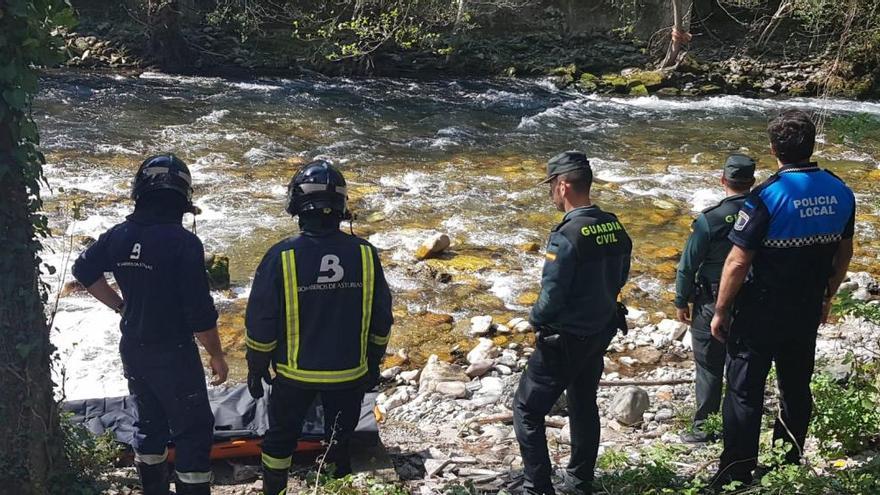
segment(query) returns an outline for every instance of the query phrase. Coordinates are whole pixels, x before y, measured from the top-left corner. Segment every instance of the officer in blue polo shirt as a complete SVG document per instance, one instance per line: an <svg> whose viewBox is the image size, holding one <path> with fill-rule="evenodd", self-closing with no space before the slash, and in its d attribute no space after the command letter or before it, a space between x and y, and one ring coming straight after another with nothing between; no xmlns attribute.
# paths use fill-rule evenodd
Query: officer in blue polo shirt
<svg viewBox="0 0 880 495"><path fill-rule="evenodd" d="M818 326L827 318L831 300L845 276L852 256L855 210L855 196L842 180L810 161L814 149L816 128L808 115L798 110L789 110L772 119L768 127L771 148L778 161L779 171L749 194L728 237L734 245L725 263L711 329L713 336L727 344L727 392L723 402L724 447L714 484L719 485L731 481L751 482L757 458L766 378L772 364L776 365L781 406L774 430L774 440L780 439L791 445L785 460L791 463L799 462L812 412L811 379L813 373Z"/></svg>
<svg viewBox="0 0 880 495"><path fill-rule="evenodd" d="M226 380L228 370L216 328L217 313L210 293L201 240L181 225L184 212L193 212L191 175L185 163L171 153L151 157L143 162L134 178L131 196L135 203L135 210L126 220L110 229L80 255L73 266L73 275L97 299L121 315L120 351L125 375L137 408L135 428L135 463L145 495L168 495L167 444L172 441L176 448L177 495L209 495L212 476L209 454L213 443L214 419L208 399L204 373L193 335L201 342L210 356L210 365L217 378L211 383L219 384ZM104 272L112 272L121 292L121 296L107 282Z"/></svg>

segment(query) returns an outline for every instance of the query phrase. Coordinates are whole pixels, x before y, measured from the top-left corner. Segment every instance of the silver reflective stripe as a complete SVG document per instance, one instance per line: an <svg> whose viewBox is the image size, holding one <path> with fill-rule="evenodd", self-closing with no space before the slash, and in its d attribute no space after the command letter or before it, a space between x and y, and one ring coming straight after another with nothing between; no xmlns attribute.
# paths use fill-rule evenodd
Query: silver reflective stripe
<svg viewBox="0 0 880 495"><path fill-rule="evenodd" d="M306 183L299 186L303 191L305 193L321 192L329 190L329 186L325 184L318 184ZM336 187L335 192L342 195L347 195L347 187Z"/></svg>
<svg viewBox="0 0 880 495"><path fill-rule="evenodd" d="M143 454L135 452L135 460L136 462L148 465L155 465L159 464L164 463L167 459L168 452L166 448L162 454Z"/></svg>
<svg viewBox="0 0 880 495"><path fill-rule="evenodd" d="M150 176L154 175L165 174L169 173L170 169L167 167L149 167L144 170L144 175Z"/></svg>
<svg viewBox="0 0 880 495"><path fill-rule="evenodd" d="M192 184L192 180L191 176L182 171L178 171L177 174L181 177L190 185Z"/></svg>
<svg viewBox="0 0 880 495"><path fill-rule="evenodd" d="M210 483L213 479L213 472L185 472L176 471L177 476L180 481L187 484L199 484Z"/></svg>

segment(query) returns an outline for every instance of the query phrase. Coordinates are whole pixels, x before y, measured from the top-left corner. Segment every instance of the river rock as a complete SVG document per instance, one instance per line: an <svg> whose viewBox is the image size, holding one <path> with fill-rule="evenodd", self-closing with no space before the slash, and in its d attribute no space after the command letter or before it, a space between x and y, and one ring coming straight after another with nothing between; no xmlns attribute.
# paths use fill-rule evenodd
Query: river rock
<svg viewBox="0 0 880 495"><path fill-rule="evenodd" d="M643 415L650 406L650 399L648 394L644 389L633 386L628 386L619 391L612 400L609 406L610 415L621 424L631 426L642 422Z"/></svg>
<svg viewBox="0 0 880 495"><path fill-rule="evenodd" d="M478 362L492 359L498 355L494 342L492 340L485 338L480 338L478 343L467 355L467 361L471 364Z"/></svg>
<svg viewBox="0 0 880 495"><path fill-rule="evenodd" d="M471 318L471 327L468 332L471 337L478 337L486 335L491 332L493 325L492 317L487 315L483 316L476 316Z"/></svg>
<svg viewBox="0 0 880 495"><path fill-rule="evenodd" d="M399 366L393 366L389 368L382 371L379 375L384 379L389 380L393 379L401 372L402 368Z"/></svg>
<svg viewBox="0 0 880 495"><path fill-rule="evenodd" d="M497 359L497 363L501 365L507 366L511 368L516 368L518 360L517 352L508 349L503 351L501 356Z"/></svg>
<svg viewBox="0 0 880 495"><path fill-rule="evenodd" d="M213 290L224 290L230 288L229 258L222 254L207 254L205 258L205 267L207 271L210 288Z"/></svg>
<svg viewBox="0 0 880 495"><path fill-rule="evenodd" d="M443 252L451 245L451 241L448 235L440 233L441 234L436 234L423 242L417 249L416 254L417 259L422 260L436 256Z"/></svg>
<svg viewBox="0 0 880 495"><path fill-rule="evenodd" d="M483 376L484 375L493 368L494 364L493 360L483 360L470 364L466 370L466 374L471 378Z"/></svg>
<svg viewBox="0 0 880 495"><path fill-rule="evenodd" d="M636 327L640 327L648 325L651 321L647 312L632 307L628 307L628 313L626 319L629 323Z"/></svg>
<svg viewBox="0 0 880 495"><path fill-rule="evenodd" d="M456 398L465 398L468 394L466 383L462 382L445 381L436 384L435 391L444 395Z"/></svg>
<svg viewBox="0 0 880 495"><path fill-rule="evenodd" d="M405 371L401 372L398 376L399 379L405 382L418 382L421 371L420 369L415 369L413 370Z"/></svg>
<svg viewBox="0 0 880 495"><path fill-rule="evenodd" d="M426 393L435 391L440 383L447 382L469 382L470 379L461 367L457 365L440 361L437 355L431 355L421 373L419 381L419 393Z"/></svg>
<svg viewBox="0 0 880 495"><path fill-rule="evenodd" d="M661 360L664 353L653 347L637 347L630 355L640 363L649 364L658 364Z"/></svg>
<svg viewBox="0 0 880 495"><path fill-rule="evenodd" d="M527 320L523 318L518 317L512 319L507 323L507 327L511 328L514 332L519 333L525 333L533 330L532 326Z"/></svg>
<svg viewBox="0 0 880 495"><path fill-rule="evenodd" d="M677 340L681 341L688 329L688 325L678 321L670 319L663 319L657 326L657 332L666 336L673 340Z"/></svg>

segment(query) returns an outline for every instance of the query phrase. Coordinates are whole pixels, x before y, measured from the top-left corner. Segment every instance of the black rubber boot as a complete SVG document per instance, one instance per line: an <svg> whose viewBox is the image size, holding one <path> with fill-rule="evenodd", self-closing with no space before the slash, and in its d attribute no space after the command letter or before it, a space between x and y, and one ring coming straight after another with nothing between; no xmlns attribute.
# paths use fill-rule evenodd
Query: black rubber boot
<svg viewBox="0 0 880 495"><path fill-rule="evenodd" d="M272 469L263 465L263 495L286 495L287 491L288 475L288 469Z"/></svg>
<svg viewBox="0 0 880 495"><path fill-rule="evenodd" d="M169 495L169 488L170 484L167 463L153 464L153 465L137 462L135 464L141 483L144 495Z"/></svg>
<svg viewBox="0 0 880 495"><path fill-rule="evenodd" d="M204 483L194 484L184 483L178 480L175 484L177 495L210 495L211 492L210 483Z"/></svg>

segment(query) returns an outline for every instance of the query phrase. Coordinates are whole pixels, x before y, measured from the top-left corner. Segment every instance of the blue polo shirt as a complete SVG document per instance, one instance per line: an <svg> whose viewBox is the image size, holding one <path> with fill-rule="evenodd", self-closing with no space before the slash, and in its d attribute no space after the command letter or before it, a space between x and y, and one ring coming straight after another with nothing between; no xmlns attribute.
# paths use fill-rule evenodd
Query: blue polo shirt
<svg viewBox="0 0 880 495"><path fill-rule="evenodd" d="M855 196L841 179L812 163L786 166L752 191L746 200L729 235L730 242L745 249L756 251L749 282L770 291L778 299L812 301L824 294L828 279L833 270L832 263L841 240L853 238L855 215Z"/></svg>

